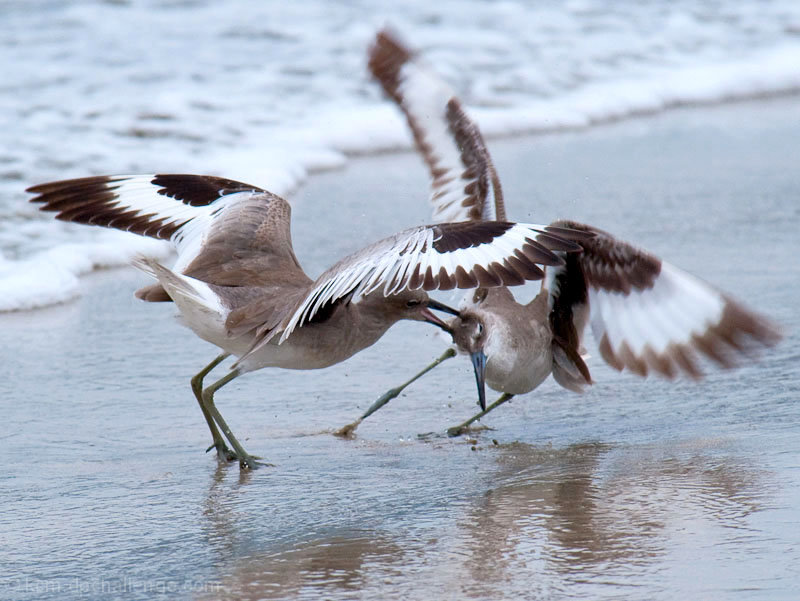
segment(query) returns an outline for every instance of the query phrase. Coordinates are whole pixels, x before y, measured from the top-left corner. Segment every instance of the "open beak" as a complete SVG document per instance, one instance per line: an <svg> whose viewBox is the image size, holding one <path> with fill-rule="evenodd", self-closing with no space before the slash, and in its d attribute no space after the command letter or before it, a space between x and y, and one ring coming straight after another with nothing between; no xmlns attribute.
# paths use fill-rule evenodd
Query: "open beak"
<svg viewBox="0 0 800 601"><path fill-rule="evenodd" d="M423 309L421 313L425 321L434 325L442 329L446 332L452 335L454 333L448 324L447 324L429 310L432 309L442 311L456 316L460 315L458 311L444 304L429 298L427 302L427 307Z"/></svg>
<svg viewBox="0 0 800 601"><path fill-rule="evenodd" d="M486 364L487 358L483 351L481 350L469 354L473 365L479 397L479 404L482 411L486 410L485 377Z"/></svg>

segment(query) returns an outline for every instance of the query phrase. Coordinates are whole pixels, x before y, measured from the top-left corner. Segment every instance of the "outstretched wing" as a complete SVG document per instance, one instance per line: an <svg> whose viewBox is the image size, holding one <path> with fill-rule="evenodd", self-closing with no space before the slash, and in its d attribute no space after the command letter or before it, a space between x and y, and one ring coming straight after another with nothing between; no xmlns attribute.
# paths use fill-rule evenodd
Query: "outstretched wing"
<svg viewBox="0 0 800 601"><path fill-rule="evenodd" d="M449 223L412 228L380 241L343 259L322 274L285 323L281 340L285 340L295 328L307 323L323 307L345 297L354 302L380 289L385 297L405 289L443 290L461 288L509 286L543 278L543 272L538 265L562 265L564 260L554 254L552 250L579 251L581 246L569 240L570 231L539 225L489 221Z"/></svg>
<svg viewBox="0 0 800 601"><path fill-rule="evenodd" d="M433 218L435 222L448 222L472 220L505 220L506 216L500 183L490 156L478 127L467 115L452 89L431 69L425 65L390 31L384 30L378 33L369 55L369 68L384 90L404 112L418 148L429 169L431 177L431 201L434 207Z"/></svg>
<svg viewBox="0 0 800 601"><path fill-rule="evenodd" d="M765 318L751 311L705 282L650 254L593 227L569 221L558 221L552 225L593 232L596 236L580 243L585 252L567 255L564 265L548 269L547 286L550 294L551 322L555 335L578 345L587 319L590 323L601 354L605 361L618 370L629 369L642 377L653 371L671 379L682 372L693 378L702 377L697 354L706 356L723 367L733 367L741 357L757 346L771 346L781 338L777 327Z"/></svg>
<svg viewBox="0 0 800 601"><path fill-rule="evenodd" d="M33 186L27 190L37 195L30 201L41 204L40 210L55 212L58 219L91 225L98 225L171 241L179 253L173 270L215 285L240 285L243 280L252 285L274 280L275 270L303 273L292 250L290 231L290 206L283 198L252 185L212 176L177 174L100 176L54 182ZM147 287L141 295L153 293L153 287Z"/></svg>

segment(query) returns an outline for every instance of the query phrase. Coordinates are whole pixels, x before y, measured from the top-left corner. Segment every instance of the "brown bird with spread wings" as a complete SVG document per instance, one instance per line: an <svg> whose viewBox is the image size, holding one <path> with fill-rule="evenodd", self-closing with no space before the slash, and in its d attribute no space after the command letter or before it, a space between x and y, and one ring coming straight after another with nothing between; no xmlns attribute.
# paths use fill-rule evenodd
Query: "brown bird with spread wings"
<svg viewBox="0 0 800 601"><path fill-rule="evenodd" d="M42 210L55 212L58 219L91 225L104 226L171 241L179 255L172 270L144 257L135 264L158 281L136 293L145 301L174 301L182 321L200 337L220 348L223 352L191 379L192 389L209 427L217 454L222 461L237 460L244 470L259 465L235 437L214 403L214 392L240 375L266 366L293 369L318 369L338 363L375 343L398 320L425 321L449 330L429 309L457 312L427 297L427 290L515 285L544 276L538 265L561 265L565 260L552 252L581 248L566 239L579 233L560 228L495 221L438 224L411 228L375 243L341 260L313 281L305 274L293 252L290 230L291 207L286 200L258 187L218 177L165 174L102 176L40 184L29 189ZM210 371L232 354L237 359L229 372L204 389L203 381Z"/></svg>
<svg viewBox="0 0 800 601"><path fill-rule="evenodd" d="M652 372L671 379L681 375L697 379L703 374L697 356L705 356L724 368L732 368L755 347L772 346L781 338L778 329L772 323L700 279L597 228L572 221L557 221L550 226L586 233L584 237L572 236L582 248L581 253L559 253L565 262L547 268L540 293L528 304L517 303L508 287L480 288L464 298L457 317L450 323L457 351L471 356L477 380L481 412L460 425L447 430L450 435L462 434L470 424L516 395L533 391L551 374L561 386L579 393L592 382L582 346L586 325L590 325L603 359L617 370L627 369L643 377ZM369 54L369 69L388 95L404 113L418 149L429 169L434 220L477 222L507 217L499 178L477 125L471 121L452 89L392 32L386 30L379 32ZM399 394L405 387L455 353L450 349L409 381L383 395L359 419L337 431L338 436L351 436L361 421ZM504 394L491 406L485 406L485 384Z"/></svg>

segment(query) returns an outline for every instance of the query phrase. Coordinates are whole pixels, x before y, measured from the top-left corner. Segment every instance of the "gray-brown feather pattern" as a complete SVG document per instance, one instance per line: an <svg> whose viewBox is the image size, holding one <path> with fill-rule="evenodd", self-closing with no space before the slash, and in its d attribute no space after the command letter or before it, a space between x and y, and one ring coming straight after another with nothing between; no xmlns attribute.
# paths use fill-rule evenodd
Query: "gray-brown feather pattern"
<svg viewBox="0 0 800 601"><path fill-rule="evenodd" d="M290 203L278 196L265 191L247 201L227 208L216 220L205 241L201 253L185 268L185 274L215 285L236 286L244 282L252 286L266 285L277 281L310 285L311 281L302 270L292 248L290 227L291 213Z"/></svg>
<svg viewBox="0 0 800 601"><path fill-rule="evenodd" d="M256 289L254 298L249 301L237 303L237 308L230 312L226 320L226 328L230 336L235 337L254 331L258 339L279 325L290 313L293 308L309 292L309 285L305 285L299 282L278 284L273 286L263 286Z"/></svg>

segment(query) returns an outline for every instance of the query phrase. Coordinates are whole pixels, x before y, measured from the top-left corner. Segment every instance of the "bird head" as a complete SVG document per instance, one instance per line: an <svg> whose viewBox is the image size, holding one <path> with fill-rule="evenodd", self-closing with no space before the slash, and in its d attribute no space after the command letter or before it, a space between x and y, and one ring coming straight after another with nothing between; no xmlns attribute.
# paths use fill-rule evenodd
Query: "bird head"
<svg viewBox="0 0 800 601"><path fill-rule="evenodd" d="M479 397L479 404L482 410L486 409L485 377L487 357L484 351L487 337L487 329L482 316L465 309L451 324L453 340L460 352L469 354L474 368Z"/></svg>

